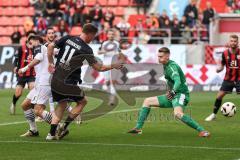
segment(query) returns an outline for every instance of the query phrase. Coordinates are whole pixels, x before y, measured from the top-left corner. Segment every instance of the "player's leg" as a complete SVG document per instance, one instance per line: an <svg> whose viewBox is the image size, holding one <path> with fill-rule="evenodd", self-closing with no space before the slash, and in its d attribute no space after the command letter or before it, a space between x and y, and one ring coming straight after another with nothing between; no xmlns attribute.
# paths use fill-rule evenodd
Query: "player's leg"
<svg viewBox="0 0 240 160"><path fill-rule="evenodd" d="M35 120L35 115L32 108L31 99L27 98L22 102L21 106L24 112L24 115L28 122L29 126L30 129L25 133L20 136L22 137L30 137L39 136L39 132L38 132Z"/></svg>
<svg viewBox="0 0 240 160"><path fill-rule="evenodd" d="M215 119L216 117L216 115L222 103L222 100L226 94L227 93L223 91L219 91L217 95L217 97L214 104L213 111L205 120L206 121L211 121Z"/></svg>
<svg viewBox="0 0 240 160"><path fill-rule="evenodd" d="M53 113L55 109L53 100L52 95L49 99L49 102L50 112Z"/></svg>
<svg viewBox="0 0 240 160"><path fill-rule="evenodd" d="M55 111L52 116L52 120L50 129L50 133L47 135L46 140L55 140L56 138L56 133L57 127L63 116L65 109L67 105L67 101L62 101L61 103L60 101L55 109Z"/></svg>
<svg viewBox="0 0 240 160"><path fill-rule="evenodd" d="M34 111L35 115L40 117L46 122L50 124L51 124L52 118L52 113L47 111L46 109L45 111L46 106L43 104L35 104L34 107Z"/></svg>
<svg viewBox="0 0 240 160"><path fill-rule="evenodd" d="M15 92L12 99L12 103L10 107L10 114L13 114L14 115L16 111L16 104L18 100L21 96L23 91L23 89L25 85L26 84L22 84L18 83L15 89Z"/></svg>
<svg viewBox="0 0 240 160"><path fill-rule="evenodd" d="M78 101L76 107L74 107L68 115L68 116L63 124L63 125L60 126L59 129L58 135L60 139L61 139L67 135L68 133L69 135L69 133L68 129L67 129L69 125L74 119L80 115L83 109L86 105L87 104L87 100L85 96L82 100Z"/></svg>
<svg viewBox="0 0 240 160"><path fill-rule="evenodd" d="M110 91L109 101L108 105L111 106L115 105L116 101L116 94L117 96L116 90L114 86L115 85L117 81L113 79L112 78L109 82L109 93Z"/></svg>
<svg viewBox="0 0 240 160"><path fill-rule="evenodd" d="M148 116L150 111L151 107L161 106L165 107L166 106L171 106L171 103L167 100L166 96L162 95L164 96L149 97L145 99L142 105L142 107L140 111L139 112L138 118L136 126L132 130L128 131L128 133L139 134L143 133L142 132L142 130L141 130L144 124L144 123Z"/></svg>
<svg viewBox="0 0 240 160"><path fill-rule="evenodd" d="M28 89L31 90L34 88L34 84L36 83L33 82L28 82Z"/></svg>
<svg viewBox="0 0 240 160"><path fill-rule="evenodd" d="M187 125L192 128L198 131L199 132L199 136L203 137L207 137L210 136L210 133L207 131L199 124L189 116L183 112L183 107L181 106L178 106L174 107L174 116L178 119L180 120Z"/></svg>

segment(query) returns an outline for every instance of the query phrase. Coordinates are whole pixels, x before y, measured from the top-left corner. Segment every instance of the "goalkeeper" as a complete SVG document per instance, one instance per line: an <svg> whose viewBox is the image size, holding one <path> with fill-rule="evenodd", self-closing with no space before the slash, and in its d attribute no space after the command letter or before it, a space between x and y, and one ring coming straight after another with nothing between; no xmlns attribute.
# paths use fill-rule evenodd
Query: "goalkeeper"
<svg viewBox="0 0 240 160"><path fill-rule="evenodd" d="M164 75L170 90L167 91L166 95L161 95L159 96L146 98L143 103L143 105L139 113L137 123L135 128L131 129L128 133L137 134L141 134L142 132L142 128L145 120L146 120L151 108L151 107L155 107L158 106L162 108L173 108L174 112L174 116L190 127L198 131L200 137L209 137L210 133L207 131L200 125L189 116L185 114L184 115L184 110L187 105L189 101L189 91L187 86L185 77L183 72L179 65L173 61L169 59L170 55L170 51L168 48L164 47L158 50L158 57L159 63L163 64L164 70Z"/></svg>

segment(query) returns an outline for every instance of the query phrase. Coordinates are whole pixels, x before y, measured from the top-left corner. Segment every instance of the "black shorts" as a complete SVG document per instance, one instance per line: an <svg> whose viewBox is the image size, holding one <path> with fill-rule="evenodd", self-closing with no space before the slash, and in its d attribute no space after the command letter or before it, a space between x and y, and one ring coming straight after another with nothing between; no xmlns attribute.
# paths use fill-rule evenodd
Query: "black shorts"
<svg viewBox="0 0 240 160"><path fill-rule="evenodd" d="M19 85L23 87L24 88L26 84L27 83L31 82L35 82L35 77L31 76L29 77L17 77L17 85Z"/></svg>
<svg viewBox="0 0 240 160"><path fill-rule="evenodd" d="M225 92L228 93L232 93L234 87L235 89L236 87L236 91L239 95L240 93L240 81L235 82L229 81L223 81L222 85L220 89L220 90Z"/></svg>
<svg viewBox="0 0 240 160"><path fill-rule="evenodd" d="M63 101L72 102L78 102L84 99L85 95L84 91L82 89L81 92L79 95L67 95L63 93L55 92L57 91L52 90L52 95L54 103L55 102L65 102Z"/></svg>

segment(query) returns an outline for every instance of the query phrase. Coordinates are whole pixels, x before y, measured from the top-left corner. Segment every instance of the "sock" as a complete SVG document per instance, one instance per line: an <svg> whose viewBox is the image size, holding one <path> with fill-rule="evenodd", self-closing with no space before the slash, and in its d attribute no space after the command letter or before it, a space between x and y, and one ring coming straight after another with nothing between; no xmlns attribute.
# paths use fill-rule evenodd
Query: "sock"
<svg viewBox="0 0 240 160"><path fill-rule="evenodd" d="M65 110L69 112L71 112L72 109L74 109L70 106L67 106Z"/></svg>
<svg viewBox="0 0 240 160"><path fill-rule="evenodd" d="M50 124L51 124L52 118L52 114L49 112L45 110L42 112L42 117L44 120L45 121Z"/></svg>
<svg viewBox="0 0 240 160"><path fill-rule="evenodd" d="M143 106L141 110L139 112L137 123L137 124L135 128L140 129L143 127L144 123L144 122L147 118L148 115L150 111L150 108L148 107Z"/></svg>
<svg viewBox="0 0 240 160"><path fill-rule="evenodd" d="M68 116L64 123L64 129L67 129L68 126L74 119L69 116Z"/></svg>
<svg viewBox="0 0 240 160"><path fill-rule="evenodd" d="M27 120L29 124L30 128L31 131L36 132L37 130L37 128L35 120L35 115L32 109L28 109L30 110L24 111L25 118L27 119Z"/></svg>
<svg viewBox="0 0 240 160"><path fill-rule="evenodd" d="M201 126L189 116L184 114L181 118L181 121L186 124L192 128L193 128L200 132L200 131L204 131L204 128Z"/></svg>
<svg viewBox="0 0 240 160"><path fill-rule="evenodd" d="M110 91L111 95L116 95L116 91L114 86L115 85L111 84L110 84L109 88L110 86Z"/></svg>
<svg viewBox="0 0 240 160"><path fill-rule="evenodd" d="M49 98L49 102L50 112L54 112L55 109L54 106L53 98Z"/></svg>
<svg viewBox="0 0 240 160"><path fill-rule="evenodd" d="M56 131L58 124L51 124L50 132L51 136L55 136L56 135Z"/></svg>
<svg viewBox="0 0 240 160"><path fill-rule="evenodd" d="M214 114L218 114L217 113L222 103L222 99L216 99L215 102L213 112Z"/></svg>
<svg viewBox="0 0 240 160"><path fill-rule="evenodd" d="M20 97L16 97L14 93L13 97L12 102L15 106L17 102L19 98Z"/></svg>

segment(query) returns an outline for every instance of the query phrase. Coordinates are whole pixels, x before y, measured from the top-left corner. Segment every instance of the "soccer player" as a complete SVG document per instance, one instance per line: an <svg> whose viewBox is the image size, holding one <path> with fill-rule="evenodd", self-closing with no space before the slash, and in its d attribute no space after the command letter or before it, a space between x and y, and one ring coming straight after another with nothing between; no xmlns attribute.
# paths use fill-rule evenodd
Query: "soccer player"
<svg viewBox="0 0 240 160"><path fill-rule="evenodd" d="M107 32L107 36L108 40L104 41L99 49L98 55L99 54L103 54L104 56L103 63L107 65L111 65L114 60L118 57L118 59L125 58L123 54L121 53L120 44L119 42L114 39L116 35L115 34L115 30L113 29L109 29ZM115 103L116 95L116 91L114 87L114 86L117 82L116 77L114 77L111 73L111 71L108 71L104 72L105 79L105 83L107 86L109 90L110 94L109 98L109 102L108 104L109 106L113 106Z"/></svg>
<svg viewBox="0 0 240 160"><path fill-rule="evenodd" d="M51 84L51 88L54 101L58 102L58 104L53 115L50 131L47 136L45 140L55 140L59 138L61 139L69 133L68 128L69 124L81 113L84 107L87 103L87 99L85 97L84 91L78 87L78 84L81 83L81 66L83 65L83 61L87 61L95 70L100 71L105 71L113 69L120 69L123 67L123 63L119 63L108 65L103 65L94 58L93 51L88 44L93 40L98 30L93 24L88 23L83 26L82 33L78 36L64 36L58 41L54 43L49 44L48 47L49 72L53 73ZM58 130L58 136L56 133L57 127L63 116L64 111L67 104L67 102L76 102L76 105L69 114L65 121ZM56 65L53 64L53 51L55 47L60 48L58 55Z"/></svg>
<svg viewBox="0 0 240 160"><path fill-rule="evenodd" d="M167 86L168 84L170 90L167 91L166 95L162 95L153 97L146 98L143 103L143 105L139 113L139 116L135 128L131 129L128 133L135 134L140 134L142 133L142 129L144 122L147 118L150 111L151 107L155 107L157 106L161 108L173 108L174 116L190 127L198 131L200 137L207 137L211 134L207 131L200 125L189 116L184 113L184 110L187 105L189 101L189 92L188 88L186 84L186 80L184 74L179 65L174 62L175 61L170 60L170 51L168 48L164 47L159 49L158 53L158 57L159 63L163 64L164 70L165 79L167 80Z"/></svg>
<svg viewBox="0 0 240 160"><path fill-rule="evenodd" d="M28 65L24 67L19 69L18 73L20 74L24 74L27 70L33 68L34 66L36 73L36 79L34 88L30 91L26 98L21 105L24 112L25 117L28 121L30 128L27 132L20 136L23 137L32 137L37 136L40 134L39 133L36 126L35 119L35 114L40 117L48 123L50 124L52 119L52 114L49 112L45 110L46 106L46 104L51 96L51 90L49 82L50 73L48 71L48 65L47 48L45 45L41 45L42 41L41 37L37 36L30 36L28 40L30 44L32 44L34 48L33 53L34 51L34 58ZM34 111L33 113L32 107L33 105Z"/></svg>
<svg viewBox="0 0 240 160"><path fill-rule="evenodd" d="M216 117L216 115L222 103L222 100L226 94L228 94L232 93L234 87L236 90L237 94L240 94L240 51L238 47L239 42L238 41L238 36L236 35L231 35L230 37L229 44L229 48L224 51L222 55L222 60L218 67L216 71L218 73L223 71L225 65L226 67L226 71L223 83L222 84L220 90L217 95L214 105L213 109L213 113L212 113L204 120L207 121L211 121L215 119Z"/></svg>
<svg viewBox="0 0 240 160"><path fill-rule="evenodd" d="M18 100L21 96L24 88L27 83L29 90L31 90L34 86L35 77L35 73L34 68L30 69L29 69L23 74L18 74L18 70L21 68L25 67L27 65L33 60L32 45L27 42L25 44L20 47L19 48L15 55L14 66L14 73L16 73L17 79L17 85L15 89L15 92L13 96L12 102L10 106L10 114L14 115L16 111L16 104ZM31 35L35 35L35 33L33 32L28 32L27 35L28 38Z"/></svg>

